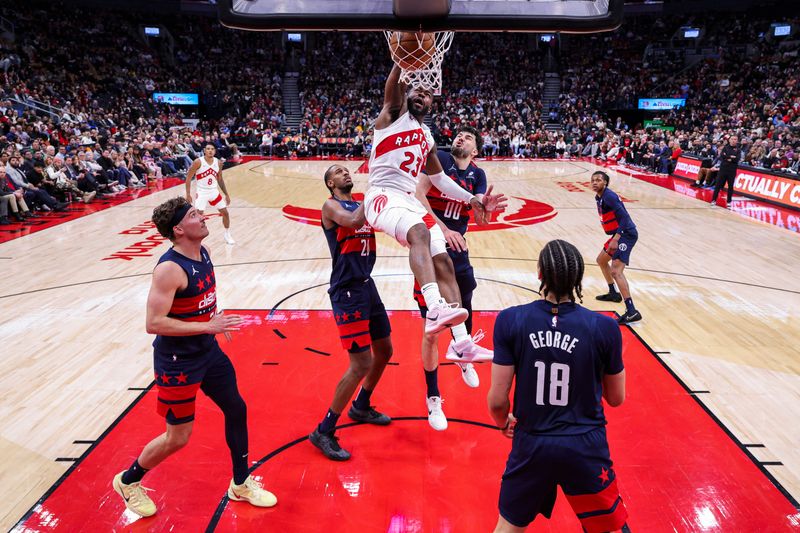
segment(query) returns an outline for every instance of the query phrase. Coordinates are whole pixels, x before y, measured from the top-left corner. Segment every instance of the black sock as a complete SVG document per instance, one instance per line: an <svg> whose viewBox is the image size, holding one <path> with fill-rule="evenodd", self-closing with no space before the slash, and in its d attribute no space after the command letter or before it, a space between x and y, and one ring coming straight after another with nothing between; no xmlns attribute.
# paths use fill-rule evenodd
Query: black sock
<svg viewBox="0 0 800 533"><path fill-rule="evenodd" d="M366 389L362 386L356 398L353 402L353 406L357 409L362 410L369 410L370 406L370 401L372 392Z"/></svg>
<svg viewBox="0 0 800 533"><path fill-rule="evenodd" d="M338 414L329 409L326 415L318 427L318 431L321 433L328 433L333 431L340 416L340 414Z"/></svg>
<svg viewBox="0 0 800 533"><path fill-rule="evenodd" d="M122 483L128 485L132 483L140 482L148 470L143 468L138 462L138 457L126 472L124 472L121 479Z"/></svg>
<svg viewBox="0 0 800 533"><path fill-rule="evenodd" d="M438 368L431 371L425 370L425 377L427 388L427 397L440 396L438 385Z"/></svg>
<svg viewBox="0 0 800 533"><path fill-rule="evenodd" d="M612 283L608 285L609 287L609 294L613 294L617 292L613 283Z"/></svg>
<svg viewBox="0 0 800 533"><path fill-rule="evenodd" d="M627 298L628 299L625 299L626 310L628 313L632 313L636 310L633 303L632 298Z"/></svg>
<svg viewBox="0 0 800 533"><path fill-rule="evenodd" d="M237 398L234 398L230 403L220 404L225 418L225 436L232 460L233 480L236 485L240 485L244 483L249 476L248 467L248 435L246 405L237 393Z"/></svg>

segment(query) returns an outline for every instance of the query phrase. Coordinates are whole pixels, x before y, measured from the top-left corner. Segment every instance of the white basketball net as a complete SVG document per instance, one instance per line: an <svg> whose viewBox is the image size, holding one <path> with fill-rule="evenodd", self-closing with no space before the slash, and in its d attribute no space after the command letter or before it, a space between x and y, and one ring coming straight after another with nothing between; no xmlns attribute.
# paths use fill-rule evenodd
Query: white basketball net
<svg viewBox="0 0 800 533"><path fill-rule="evenodd" d="M392 52L392 41L394 34L403 32L384 31L389 46L392 59L401 69L400 82L415 88L421 88L432 91L436 95L441 95L442 79L442 63L444 56L449 49L452 43L454 32L450 31L433 32L425 34L421 33L415 33L419 49L408 51L399 46L396 52ZM433 36L435 44L426 51L423 42L425 36ZM403 68L402 64L414 66L410 69Z"/></svg>

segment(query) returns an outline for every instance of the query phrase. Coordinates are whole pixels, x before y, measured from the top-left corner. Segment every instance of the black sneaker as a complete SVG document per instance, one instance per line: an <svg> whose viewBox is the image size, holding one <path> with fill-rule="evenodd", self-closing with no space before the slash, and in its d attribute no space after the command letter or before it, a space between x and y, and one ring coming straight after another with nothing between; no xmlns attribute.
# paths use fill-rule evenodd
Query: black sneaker
<svg viewBox="0 0 800 533"><path fill-rule="evenodd" d="M352 457L350 453L338 445L338 439L334 434L334 432L326 433L320 433L317 427L309 436L310 442L316 447L328 458L335 461L345 461Z"/></svg>
<svg viewBox="0 0 800 533"><path fill-rule="evenodd" d="M622 295L618 292L609 292L609 293L601 295L596 296L596 300L603 301L607 301L619 303L623 300Z"/></svg>
<svg viewBox="0 0 800 533"><path fill-rule="evenodd" d="M633 310L635 311L625 313L619 317L618 322L620 324L626 324L642 320L642 314L637 310Z"/></svg>
<svg viewBox="0 0 800 533"><path fill-rule="evenodd" d="M352 405L348 412L348 417L352 420L381 426L390 424L391 418L375 410L373 406L371 406L366 410L359 409Z"/></svg>

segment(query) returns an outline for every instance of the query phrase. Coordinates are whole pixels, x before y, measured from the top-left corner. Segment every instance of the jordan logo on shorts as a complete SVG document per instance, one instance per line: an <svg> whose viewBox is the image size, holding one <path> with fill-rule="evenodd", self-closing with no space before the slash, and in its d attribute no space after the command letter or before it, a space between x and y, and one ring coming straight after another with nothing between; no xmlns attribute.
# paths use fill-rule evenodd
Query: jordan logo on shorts
<svg viewBox="0 0 800 533"><path fill-rule="evenodd" d="M372 208L375 213L379 214L385 206L388 200L387 196L383 195L378 195L372 203Z"/></svg>

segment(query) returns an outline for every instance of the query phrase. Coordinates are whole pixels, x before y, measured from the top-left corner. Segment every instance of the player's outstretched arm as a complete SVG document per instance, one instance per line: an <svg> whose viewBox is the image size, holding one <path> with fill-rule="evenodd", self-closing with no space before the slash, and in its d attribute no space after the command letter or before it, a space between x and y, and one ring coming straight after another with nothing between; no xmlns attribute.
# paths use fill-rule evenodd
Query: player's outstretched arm
<svg viewBox="0 0 800 533"><path fill-rule="evenodd" d="M384 104L375 124L375 129L383 129L391 125L401 115L405 112L407 104L406 99L407 85L400 81L400 68L396 65L394 65L387 79L385 86Z"/></svg>
<svg viewBox="0 0 800 533"><path fill-rule="evenodd" d="M168 260L156 266L153 275L147 302L146 323L146 331L151 334L175 336L187 336L208 333L219 333L236 330L235 326L241 322L241 317L234 315L218 316L207 322L187 322L175 319L168 316L176 292L186 286L188 281L185 272L175 263Z"/></svg>
<svg viewBox="0 0 800 533"><path fill-rule="evenodd" d="M352 229L357 229L362 227L366 221L364 206L362 203L355 211L349 211L340 205L340 203L332 199L327 199L322 208L322 222L324 227L329 228L336 224L340 226Z"/></svg>

